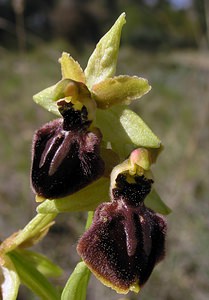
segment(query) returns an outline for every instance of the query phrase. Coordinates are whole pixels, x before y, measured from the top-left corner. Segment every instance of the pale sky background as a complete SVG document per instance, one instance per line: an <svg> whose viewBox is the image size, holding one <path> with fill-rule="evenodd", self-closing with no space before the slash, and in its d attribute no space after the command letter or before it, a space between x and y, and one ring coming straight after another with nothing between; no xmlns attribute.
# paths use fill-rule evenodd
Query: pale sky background
<svg viewBox="0 0 209 300"><path fill-rule="evenodd" d="M191 5L192 1L193 0L170 0L171 3L177 8L182 8L189 7Z"/></svg>

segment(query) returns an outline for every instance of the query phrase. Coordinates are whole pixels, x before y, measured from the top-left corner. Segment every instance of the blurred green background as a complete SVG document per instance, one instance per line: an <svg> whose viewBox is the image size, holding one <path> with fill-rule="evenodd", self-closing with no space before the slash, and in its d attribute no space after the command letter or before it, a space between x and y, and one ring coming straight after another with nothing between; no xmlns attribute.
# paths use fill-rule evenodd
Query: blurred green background
<svg viewBox="0 0 209 300"><path fill-rule="evenodd" d="M209 2L202 0L146 0L91 0L87 1L77 0L66 1L62 0L42 1L0 0L0 103L1 107L0 130L0 203L1 207L0 228L0 239L2 240L25 225L35 214L36 203L30 188L30 178L31 141L34 130L54 117L33 103L32 95L55 83L61 78L60 67L57 61L63 51L69 52L84 68L88 58L98 40L112 25L120 13L126 11L127 21L123 31L117 74L137 75L147 78L152 86L152 91L131 107L142 116L145 121L162 140L165 148L153 170L155 177L155 185L162 198L174 211L168 217L167 255L165 260L156 267L150 279L139 295L130 295L123 297L105 287L92 277L88 291L88 300L138 299L143 300L209 300L209 221L208 186L209 164L208 157L209 147ZM79 259L76 253L76 243L84 228L86 214L80 213L59 215L55 225L44 240L36 249L47 255L65 269L63 276L54 284L63 285ZM23 286L19 294L18 300L37 299Z"/></svg>

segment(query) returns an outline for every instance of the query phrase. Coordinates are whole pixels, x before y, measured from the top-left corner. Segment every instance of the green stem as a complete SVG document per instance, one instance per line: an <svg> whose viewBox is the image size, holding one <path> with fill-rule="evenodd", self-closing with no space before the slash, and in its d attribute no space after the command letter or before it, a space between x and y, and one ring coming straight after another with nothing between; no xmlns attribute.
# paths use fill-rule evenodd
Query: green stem
<svg viewBox="0 0 209 300"><path fill-rule="evenodd" d="M86 300L86 296L87 290L88 285L91 274L91 272L83 261L80 261L76 266L73 272L69 278L64 288L62 293L61 300ZM94 214L93 210L88 212L88 217L86 223L85 230L87 230L91 225L93 218Z"/></svg>
<svg viewBox="0 0 209 300"><path fill-rule="evenodd" d="M20 245L28 242L29 244L39 240L44 234L57 215L57 213L49 214L42 214L38 213L23 229L16 233L11 236L1 244L0 249L0 254L2 253L6 253L13 250Z"/></svg>
<svg viewBox="0 0 209 300"><path fill-rule="evenodd" d="M42 214L38 213L25 227L18 235L16 239L16 244L17 246L24 242L26 240L30 238L34 237L42 231L43 232L50 224L55 218L57 215L57 213L51 214Z"/></svg>

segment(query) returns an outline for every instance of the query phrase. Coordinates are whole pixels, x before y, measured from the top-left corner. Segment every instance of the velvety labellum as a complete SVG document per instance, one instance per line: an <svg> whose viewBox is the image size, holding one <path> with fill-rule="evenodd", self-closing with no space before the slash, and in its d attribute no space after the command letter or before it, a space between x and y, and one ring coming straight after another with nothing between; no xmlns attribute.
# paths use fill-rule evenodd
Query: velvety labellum
<svg viewBox="0 0 209 300"><path fill-rule="evenodd" d="M166 224L163 218L144 206L143 204L137 207L128 206L121 200L103 204L99 206L95 214L92 226L84 234L79 241L77 248L79 254L93 273L106 285L111 287L120 293L126 293L130 290L132 286L137 284L141 287L148 279L154 267L164 256L164 251Z"/></svg>
<svg viewBox="0 0 209 300"><path fill-rule="evenodd" d="M92 225L84 234L79 241L77 248L79 254L90 269L104 284L111 287L120 293L126 293L135 286L141 287L148 279L154 267L164 256L166 223L162 217L146 207L143 201L151 189L152 180L144 177L135 175L131 177L126 173L120 173L116 179L116 186L112 191L111 196L113 200L109 203L104 203L99 206L95 213Z"/></svg>
<svg viewBox="0 0 209 300"><path fill-rule="evenodd" d="M95 128L94 132L87 129L90 123L87 118L87 115L85 110L78 111L72 110L72 106L65 103L58 103L62 106L60 110L63 116L63 119L57 119L46 124L35 133L33 143L31 180L34 191L40 196L50 199L64 197L73 193L84 187L101 176L104 171L104 163L100 156L100 144L102 136L99 130Z"/></svg>

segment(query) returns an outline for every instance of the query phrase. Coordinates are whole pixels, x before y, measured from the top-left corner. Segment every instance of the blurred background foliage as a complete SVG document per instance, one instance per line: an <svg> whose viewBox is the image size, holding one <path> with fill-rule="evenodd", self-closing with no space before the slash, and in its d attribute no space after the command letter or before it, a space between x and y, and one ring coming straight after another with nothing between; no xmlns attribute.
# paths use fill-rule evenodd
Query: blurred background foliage
<svg viewBox="0 0 209 300"><path fill-rule="evenodd" d="M39 0L35 1L19 0L0 0L0 36L2 46L17 50L17 46L22 50L21 48L36 48L40 42L52 41L56 38L62 38L76 46L81 50L81 44L86 44L90 42L96 42L99 38L114 21L116 16L124 10L127 14L127 24L124 37L123 42L129 45L138 46L148 49L161 49L192 47L196 48L204 44L208 46L208 1L200 0L111 0L47 0L43 1ZM18 45L15 39L18 38Z"/></svg>
<svg viewBox="0 0 209 300"><path fill-rule="evenodd" d="M187 298L193 300L209 300L209 261L208 257L209 235L208 173L209 169L208 153L209 147L209 8L209 2L205 0L88 0L47 0L43 1L15 0L0 0L0 101L1 107L0 130L0 202L1 206L0 229L0 239L3 239L26 224L34 215L36 206L30 187L30 155L31 141L34 130L54 117L33 103L32 98L34 94L58 81L61 76L58 61L62 51L67 51L85 67L88 58L98 40L111 26L120 13L125 11L127 15L127 23L123 30L121 48L117 73L136 75L148 78L153 90L139 101L133 103L132 108L142 116L145 121L162 140L165 148L157 163L153 168L156 187L164 201L174 210L168 218L167 257L154 271L149 281L139 295L130 295L123 297L103 286L92 277L88 294L88 300L138 299L143 300L179 300ZM62 214L45 239L36 249L46 254L64 268L64 275L54 284L63 285L79 259L76 253L76 241L82 233L85 223L86 213ZM37 299L22 286L18 300Z"/></svg>

